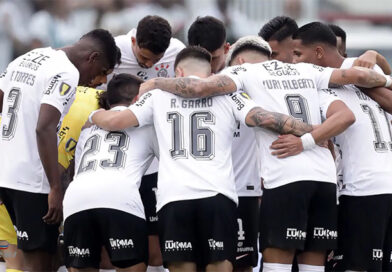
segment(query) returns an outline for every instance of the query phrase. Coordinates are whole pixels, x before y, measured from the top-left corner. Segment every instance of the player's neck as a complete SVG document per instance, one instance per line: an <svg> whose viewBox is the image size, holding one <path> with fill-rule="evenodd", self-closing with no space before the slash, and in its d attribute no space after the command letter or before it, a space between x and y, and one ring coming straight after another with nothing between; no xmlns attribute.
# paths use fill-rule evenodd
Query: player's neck
<svg viewBox="0 0 392 272"><path fill-rule="evenodd" d="M330 50L328 53L327 58L326 56L324 65L325 67L340 68L345 58L342 56L340 54L337 50Z"/></svg>

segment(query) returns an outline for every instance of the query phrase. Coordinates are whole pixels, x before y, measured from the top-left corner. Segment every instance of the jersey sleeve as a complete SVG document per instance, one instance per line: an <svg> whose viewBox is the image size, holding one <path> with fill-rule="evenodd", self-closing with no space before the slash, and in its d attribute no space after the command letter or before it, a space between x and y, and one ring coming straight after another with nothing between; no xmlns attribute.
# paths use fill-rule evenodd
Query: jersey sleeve
<svg viewBox="0 0 392 272"><path fill-rule="evenodd" d="M308 68L310 73L314 75L316 87L318 89L326 89L329 87L329 83L331 76L331 75L334 70L333 68L327 67L323 67L316 65L312 64L304 63Z"/></svg>
<svg viewBox="0 0 392 272"><path fill-rule="evenodd" d="M323 120L327 119L326 115L329 107L334 101L342 101L332 89L321 89L319 90L318 91L318 95L319 99L320 109L321 116Z"/></svg>
<svg viewBox="0 0 392 272"><path fill-rule="evenodd" d="M129 109L133 112L137 119L140 127L153 124L153 101L155 96L157 96L157 90L153 90L144 94L138 101L129 107Z"/></svg>
<svg viewBox="0 0 392 272"><path fill-rule="evenodd" d="M79 167L80 162L83 151L84 146L89 134L90 134L91 130L91 128L85 128L87 129L83 129L80 134L79 139L76 146L75 155L74 162L75 160L75 175L77 172L77 170Z"/></svg>
<svg viewBox="0 0 392 272"><path fill-rule="evenodd" d="M226 98L232 109L236 120L246 125L246 117L251 110L256 107L257 107L257 105L254 101L250 99L249 95L246 92L242 91L237 91L237 92L230 94L226 95Z"/></svg>
<svg viewBox="0 0 392 272"><path fill-rule="evenodd" d="M75 95L78 82L78 76L68 72L63 72L55 75L50 78L47 83L43 95L41 99L41 104L48 104L58 109L62 114L69 104L72 104Z"/></svg>
<svg viewBox="0 0 392 272"><path fill-rule="evenodd" d="M244 85L243 82L245 82L245 78L247 69L244 64L240 66L235 66L229 67L220 72L221 75L225 75L227 76L235 82L237 88L236 91L242 90Z"/></svg>

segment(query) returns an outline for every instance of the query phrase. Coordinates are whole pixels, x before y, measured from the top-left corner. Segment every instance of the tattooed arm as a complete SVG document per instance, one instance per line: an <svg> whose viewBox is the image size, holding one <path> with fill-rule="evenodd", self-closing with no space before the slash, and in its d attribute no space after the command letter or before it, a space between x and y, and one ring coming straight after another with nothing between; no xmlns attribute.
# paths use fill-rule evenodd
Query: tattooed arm
<svg viewBox="0 0 392 272"><path fill-rule="evenodd" d="M255 107L250 111L246 117L246 124L250 126L256 126L270 130L277 133L284 134L292 134L297 136L301 136L306 133L313 131L313 126L305 123L301 121L297 120L290 116L283 114L275 112L270 112L259 107Z"/></svg>
<svg viewBox="0 0 392 272"><path fill-rule="evenodd" d="M237 87L234 81L227 76L223 75L215 75L207 78L155 78L148 81L142 84L139 91L139 96L148 91L155 89L160 89L177 95L182 97L191 98L195 98L220 95L231 93L236 91Z"/></svg>
<svg viewBox="0 0 392 272"><path fill-rule="evenodd" d="M357 67L352 67L348 69L336 69L332 72L331 77L329 83L332 87L335 85L339 85L354 84L360 87L369 88L377 87L381 87L385 86L386 80L385 76L376 72L376 71L367 68Z"/></svg>

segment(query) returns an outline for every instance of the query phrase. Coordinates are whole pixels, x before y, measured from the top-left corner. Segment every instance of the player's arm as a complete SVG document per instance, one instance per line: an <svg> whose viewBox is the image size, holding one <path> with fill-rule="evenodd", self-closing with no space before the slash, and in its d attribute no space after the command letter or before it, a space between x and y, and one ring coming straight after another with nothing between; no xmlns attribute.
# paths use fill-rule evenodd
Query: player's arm
<svg viewBox="0 0 392 272"><path fill-rule="evenodd" d="M271 146L274 151L271 153L279 158L284 158L298 154L305 149L311 149L315 144L322 145L326 141L342 132L355 122L355 117L351 110L347 107L345 103L339 100L336 100L329 105L326 115L326 120L320 125L316 126L314 130L301 138L290 135L285 135L279 136L278 140L274 141Z"/></svg>
<svg viewBox="0 0 392 272"><path fill-rule="evenodd" d="M386 88L380 87L379 88L367 89L362 88L361 91L363 92L380 105L383 110L391 114L392 114L392 91Z"/></svg>
<svg viewBox="0 0 392 272"><path fill-rule="evenodd" d="M127 110L120 111L100 110L93 112L89 119L93 122L92 123L105 130L111 131L116 130L122 130L130 127L134 127L140 125L135 115L131 110L127 109Z"/></svg>
<svg viewBox="0 0 392 272"><path fill-rule="evenodd" d="M191 78L187 77L183 78L182 77L176 78L156 78L149 80L142 84L140 88L139 95L143 94L148 91L155 89L160 89L164 91L169 92L182 97L191 98L198 98L203 97L220 95L232 93L236 91L237 87L234 81L229 77L225 75L219 74L221 75L214 75L207 78Z"/></svg>
<svg viewBox="0 0 392 272"><path fill-rule="evenodd" d="M282 134L292 134L300 136L313 130L313 126L305 123L301 121L287 115L275 112L271 112L263 109L260 107L255 107L248 113L245 120L247 125L255 127L256 126L263 128Z"/></svg>
<svg viewBox="0 0 392 272"><path fill-rule="evenodd" d="M368 50L354 61L353 66L359 66L368 68L372 69L375 65L376 64L381 68L384 73L388 75L392 73L391 68L388 62L385 57L376 51L372 50Z"/></svg>
<svg viewBox="0 0 392 272"><path fill-rule="evenodd" d="M392 84L392 80L390 76L383 75L373 70L367 68L357 67L352 67L348 69L337 69L333 70L329 82L330 87L334 87L335 85L339 85L354 84L360 87L368 88L381 87L388 85L390 85L386 87L391 88Z"/></svg>
<svg viewBox="0 0 392 272"><path fill-rule="evenodd" d="M3 101L4 93L0 88L0 114L2 114Z"/></svg>
<svg viewBox="0 0 392 272"><path fill-rule="evenodd" d="M62 219L62 211L63 189L61 185L60 175L57 161L58 157L57 144L57 126L60 120L61 114L57 108L48 104L41 104L36 130L37 143L38 147L39 155L50 185L50 192L48 198L49 209L47 214L42 219L47 223L52 224L59 223Z"/></svg>

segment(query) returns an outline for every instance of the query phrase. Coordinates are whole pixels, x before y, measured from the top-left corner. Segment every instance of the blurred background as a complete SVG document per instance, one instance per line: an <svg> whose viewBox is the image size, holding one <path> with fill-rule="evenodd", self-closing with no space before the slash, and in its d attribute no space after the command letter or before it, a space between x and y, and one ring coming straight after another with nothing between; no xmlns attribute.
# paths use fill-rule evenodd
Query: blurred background
<svg viewBox="0 0 392 272"><path fill-rule="evenodd" d="M172 27L174 36L186 43L186 34L189 26L197 16L212 15L224 21L228 32L228 41L232 42L242 35L256 34L265 22L278 15L287 15L297 20L299 26L315 20L338 24L347 32L347 44L349 56L356 56L368 49L375 49L385 56L392 65L392 9L391 0L218 0L0 0L0 71L4 70L9 62L19 55L33 48L46 46L59 47L75 42L79 37L90 30L98 27L107 29L115 35L125 34L132 28L136 27L138 21L146 15L159 15L167 19Z"/></svg>

